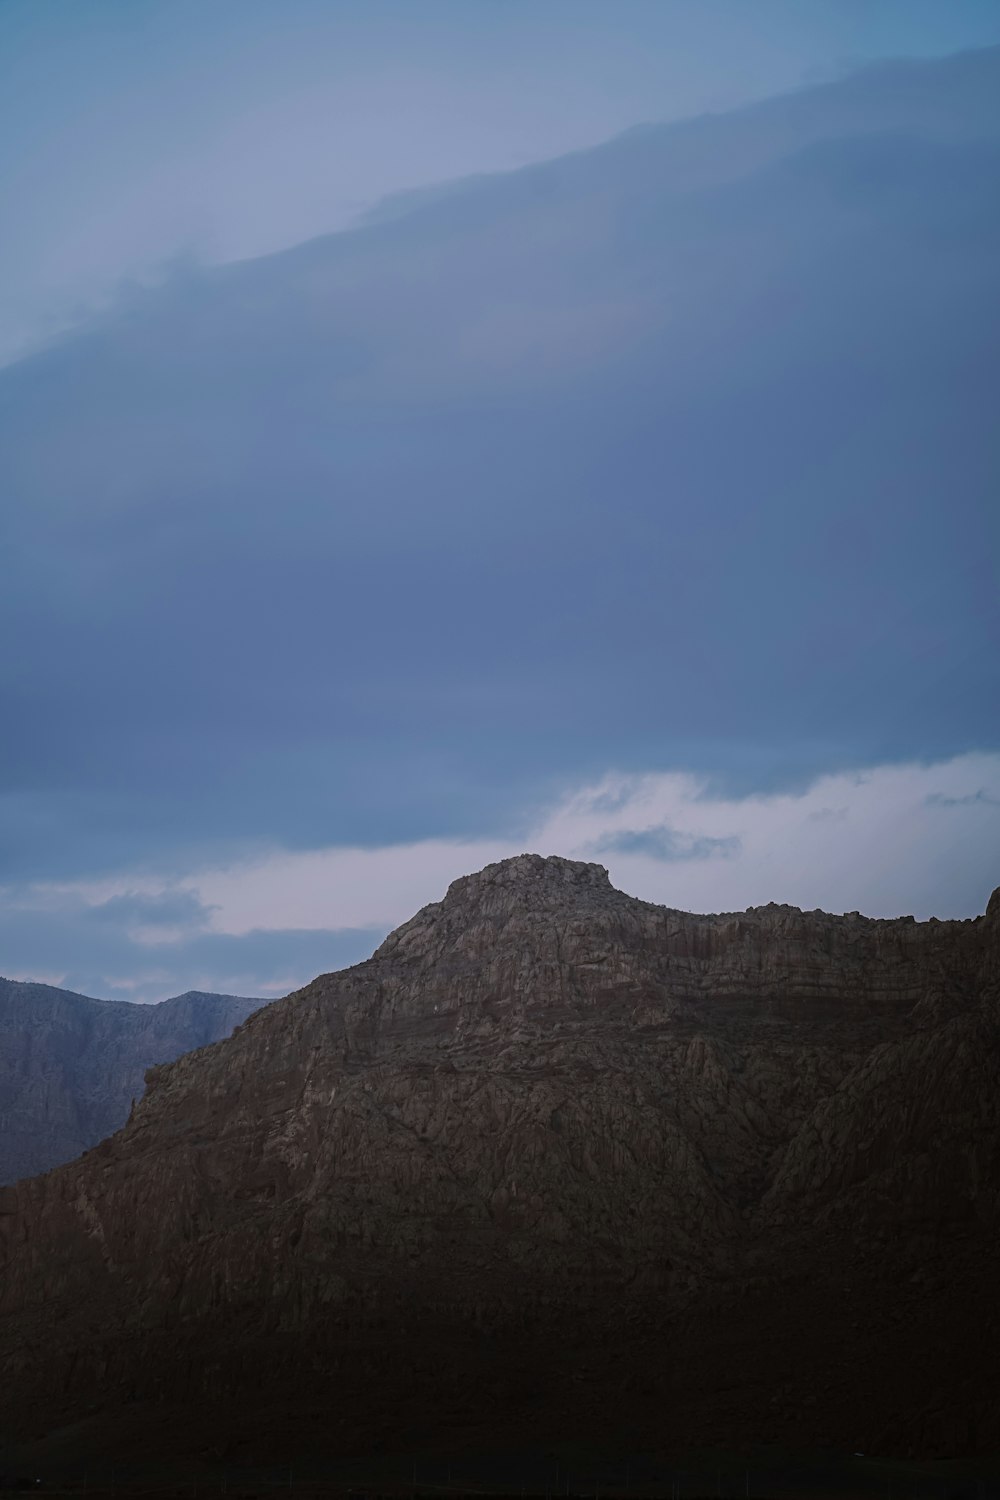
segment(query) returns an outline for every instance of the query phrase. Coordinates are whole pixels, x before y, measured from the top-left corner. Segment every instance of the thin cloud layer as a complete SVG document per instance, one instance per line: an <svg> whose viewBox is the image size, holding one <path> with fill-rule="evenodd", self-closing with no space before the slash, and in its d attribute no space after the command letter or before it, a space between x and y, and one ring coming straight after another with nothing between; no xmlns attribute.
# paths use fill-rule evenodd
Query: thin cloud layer
<svg viewBox="0 0 1000 1500"><path fill-rule="evenodd" d="M724 857L736 857L740 851L740 841L736 836L716 837L681 832L665 823L641 829L621 829L603 834L590 847L595 857L606 854L637 855L667 862Z"/></svg>

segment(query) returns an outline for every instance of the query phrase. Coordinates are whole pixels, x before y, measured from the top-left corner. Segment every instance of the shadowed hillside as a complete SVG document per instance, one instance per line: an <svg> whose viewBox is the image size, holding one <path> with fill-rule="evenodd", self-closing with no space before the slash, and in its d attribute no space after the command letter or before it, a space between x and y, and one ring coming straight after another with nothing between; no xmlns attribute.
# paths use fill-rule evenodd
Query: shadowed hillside
<svg viewBox="0 0 1000 1500"><path fill-rule="evenodd" d="M985 916L963 922L875 920L774 906L700 917L638 901L612 888L601 866L521 855L461 880L389 937L368 963L325 977L253 1016L231 1039L156 1070L126 1129L77 1163L5 1191L0 1203L3 1422L16 1434L94 1416L121 1452L166 1440L182 1453L405 1452L405 1445L591 1438L633 1447L769 1441L888 1454L965 1454L1000 1447L995 1352L1000 1126L995 1080L1000 1062L1000 891Z"/></svg>

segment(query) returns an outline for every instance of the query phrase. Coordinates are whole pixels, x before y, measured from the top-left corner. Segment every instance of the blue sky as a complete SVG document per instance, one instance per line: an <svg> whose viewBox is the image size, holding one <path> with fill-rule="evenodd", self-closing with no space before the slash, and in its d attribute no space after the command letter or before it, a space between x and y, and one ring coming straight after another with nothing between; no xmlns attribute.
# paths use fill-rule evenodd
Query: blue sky
<svg viewBox="0 0 1000 1500"><path fill-rule="evenodd" d="M357 957L454 876L525 847L603 860L624 889L675 905L712 910L774 899L838 909L972 916L1000 878L996 390L1000 51L950 52L1000 41L995 5L715 4L375 4L6 6L0 12L4 77L0 172L12 184L13 230L0 254L2 513L0 824L0 972L145 1000L190 987L274 994Z"/></svg>

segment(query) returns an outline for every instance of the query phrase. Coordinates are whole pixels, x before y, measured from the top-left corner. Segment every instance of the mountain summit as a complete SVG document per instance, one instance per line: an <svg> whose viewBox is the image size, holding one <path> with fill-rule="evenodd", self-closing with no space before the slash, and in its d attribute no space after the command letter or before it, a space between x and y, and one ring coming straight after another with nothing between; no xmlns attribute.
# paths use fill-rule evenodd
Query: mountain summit
<svg viewBox="0 0 1000 1500"><path fill-rule="evenodd" d="M838 916L775 905L707 917L659 907L614 890L601 866L526 854L463 878L389 937L369 961L317 981L250 1017L231 1038L155 1069L126 1127L81 1160L0 1194L1 1421L12 1431L60 1426L99 1408L120 1449L172 1415L175 1444L263 1452L491 1437L603 1436L628 1443L790 1441L890 1452L963 1452L997 1443L995 1250L1000 1183L1000 902L964 923Z"/></svg>

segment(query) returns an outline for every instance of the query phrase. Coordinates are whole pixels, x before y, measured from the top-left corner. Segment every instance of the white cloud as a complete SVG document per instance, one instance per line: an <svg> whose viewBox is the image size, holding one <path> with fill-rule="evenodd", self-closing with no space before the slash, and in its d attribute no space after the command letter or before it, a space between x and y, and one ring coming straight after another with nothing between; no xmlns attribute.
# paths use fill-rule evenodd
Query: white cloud
<svg viewBox="0 0 1000 1500"><path fill-rule="evenodd" d="M491 862L521 852L521 846L490 841L471 842L430 840L371 849L340 847L300 853L280 852L250 864L202 872L185 883L213 910L211 930L237 935L258 928L392 928L412 915L421 906L440 897L451 880Z"/></svg>
<svg viewBox="0 0 1000 1500"><path fill-rule="evenodd" d="M249 861L202 869L174 883L149 877L31 888L18 899L51 912L64 901L98 906L117 896L192 896L206 908L207 931L234 936L265 930L366 928L389 930L444 893L451 879L525 850L605 862L615 886L645 899L693 911L737 910L772 900L837 912L858 909L870 915L969 916L983 910L991 888L1000 880L1000 754L971 754L934 765L888 765L820 777L806 791L738 798L712 794L698 776L676 773L623 776L614 774L565 796L523 840L436 840L376 848L336 847L306 852L272 851Z"/></svg>
<svg viewBox="0 0 1000 1500"><path fill-rule="evenodd" d="M1000 754L978 754L934 765L891 765L821 777L804 792L736 799L707 795L699 778L670 774L627 779L612 776L568 799L548 820L542 834L549 847L565 853L604 843L609 852L601 857L617 886L646 899L696 911L738 910L771 900L837 912L859 909L871 915L968 916L983 910L992 887L1000 881L1000 805ZM626 851L627 841L614 835L666 831L674 836L675 858Z"/></svg>

